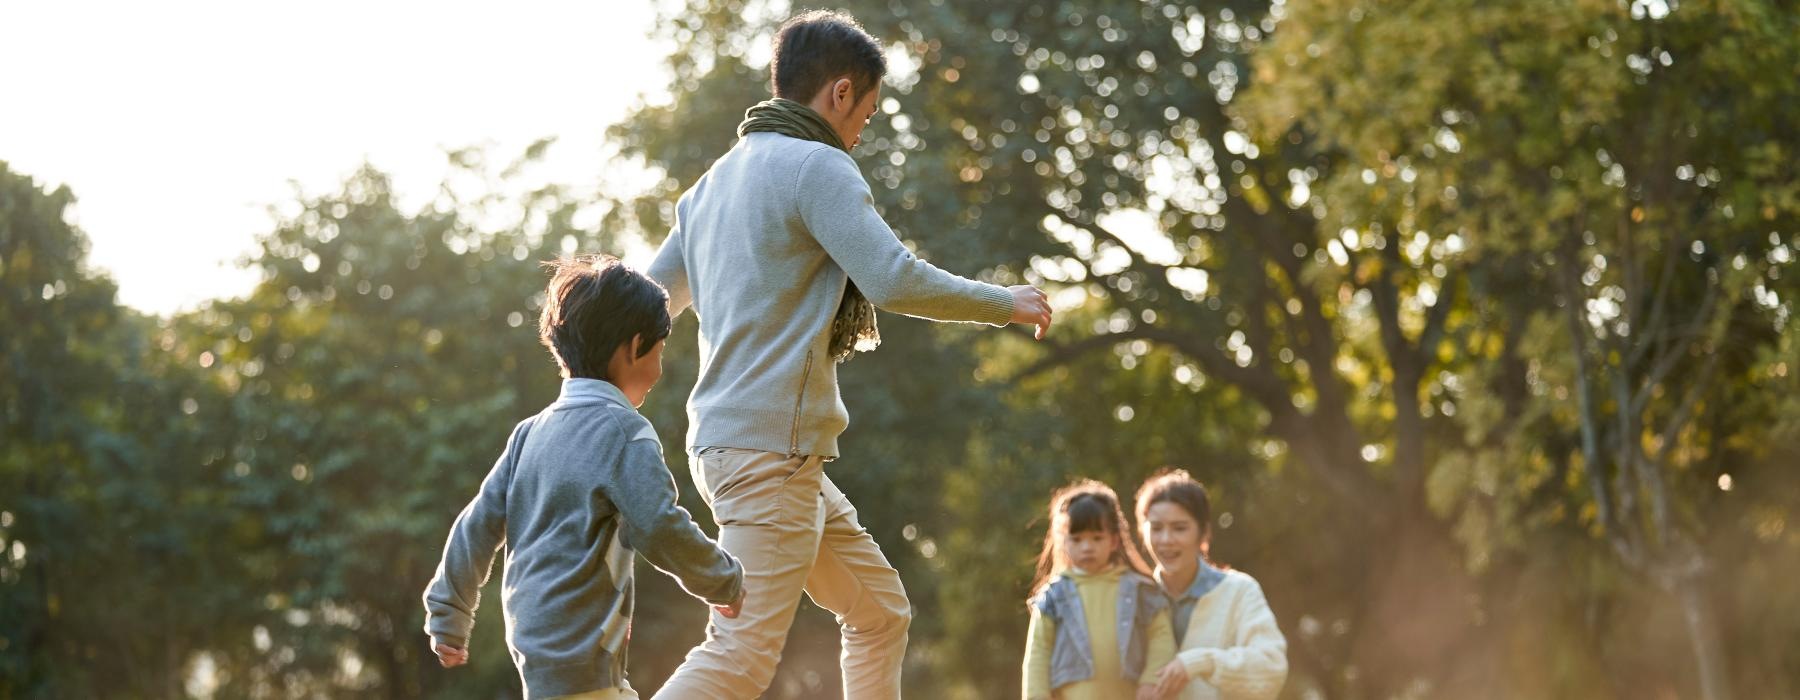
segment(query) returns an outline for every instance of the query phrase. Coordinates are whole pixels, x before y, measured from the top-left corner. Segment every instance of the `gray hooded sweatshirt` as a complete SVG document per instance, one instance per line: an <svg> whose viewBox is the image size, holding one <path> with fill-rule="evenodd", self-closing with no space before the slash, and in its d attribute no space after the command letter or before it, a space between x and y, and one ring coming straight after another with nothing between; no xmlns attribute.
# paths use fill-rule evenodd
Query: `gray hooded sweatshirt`
<svg viewBox="0 0 1800 700"><path fill-rule="evenodd" d="M688 593L720 606L738 600L743 576L739 562L709 539L676 502L677 490L654 430L612 383L593 379L566 379L556 402L516 426L501 457L452 527L440 566L425 592L426 630L433 642L466 648L482 588L498 550L505 549L502 600L507 642L529 698L568 695L620 686L625 677L625 648L634 602L634 550L678 581Z"/></svg>

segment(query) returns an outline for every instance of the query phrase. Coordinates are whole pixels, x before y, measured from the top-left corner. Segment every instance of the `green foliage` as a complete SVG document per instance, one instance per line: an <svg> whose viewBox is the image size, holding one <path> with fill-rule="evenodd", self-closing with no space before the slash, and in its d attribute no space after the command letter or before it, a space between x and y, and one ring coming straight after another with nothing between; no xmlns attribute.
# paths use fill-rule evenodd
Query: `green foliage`
<svg viewBox="0 0 1800 700"><path fill-rule="evenodd" d="M1215 502L1213 557L1259 578L1290 641L1289 697L1782 697L1800 690L1800 609L1795 438L1800 438L1800 272L1800 131L1800 16L1780 2L1234 2L847 3L886 44L895 68L858 156L884 215L922 255L960 274L1051 289L1061 310L1050 338L885 316L884 347L841 368L852 425L830 471L903 577L917 612L906 676L909 696L985 698L1016 694L1026 591L1050 490L1079 475L1104 479L1126 496L1157 467L1184 466L1208 484ZM365 170L328 195L295 198L251 259L264 278L251 294L169 319L144 319L115 305L112 283L82 266L83 237L64 222L72 196L0 170L0 696L345 695L492 697L517 692L495 603L481 615L469 669L440 672L424 649L419 598L450 523L498 452L508 428L554 396L556 375L532 335L545 257L661 239L678 195L729 147L744 109L767 95L764 43L783 9L754 2L691 0L658 29L675 47L673 100L639 107L610 136L665 177L642 196L621 200L526 184L547 143L504 165L477 151L455 152L445 194L417 213L400 209L381 173ZM653 692L703 632L705 610L660 576L641 576L632 682ZM805 604L769 697L833 697L838 633L829 614ZM685 475L683 401L694 380L695 323L684 317L669 342L666 377L647 405L691 510L709 522Z"/></svg>
<svg viewBox="0 0 1800 700"><path fill-rule="evenodd" d="M174 364L166 353L169 337L154 324L114 305L115 284L84 266L86 238L66 222L74 198L66 188L45 193L34 180L0 166L0 353L0 393L5 419L0 438L0 695L10 697L179 695L187 648L219 642L250 627L238 612L253 605L238 589L205 587L204 582L241 577L239 555L256 544L239 538L224 506L230 495L214 487L212 457L222 442L196 406L218 396L191 368Z"/></svg>

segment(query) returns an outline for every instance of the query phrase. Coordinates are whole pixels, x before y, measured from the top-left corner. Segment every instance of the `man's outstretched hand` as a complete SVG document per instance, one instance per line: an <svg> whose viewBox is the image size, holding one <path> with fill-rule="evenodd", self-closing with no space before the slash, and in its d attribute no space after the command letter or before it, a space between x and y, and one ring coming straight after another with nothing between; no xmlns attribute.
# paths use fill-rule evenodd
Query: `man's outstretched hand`
<svg viewBox="0 0 1800 700"><path fill-rule="evenodd" d="M1027 323L1036 325L1035 339L1042 340L1052 323L1052 311L1044 292L1031 285L1016 285L1008 288L1013 297L1015 308L1010 323Z"/></svg>
<svg viewBox="0 0 1800 700"><path fill-rule="evenodd" d="M442 644L436 644L434 650L443 668L451 668L465 664L468 659L467 649Z"/></svg>

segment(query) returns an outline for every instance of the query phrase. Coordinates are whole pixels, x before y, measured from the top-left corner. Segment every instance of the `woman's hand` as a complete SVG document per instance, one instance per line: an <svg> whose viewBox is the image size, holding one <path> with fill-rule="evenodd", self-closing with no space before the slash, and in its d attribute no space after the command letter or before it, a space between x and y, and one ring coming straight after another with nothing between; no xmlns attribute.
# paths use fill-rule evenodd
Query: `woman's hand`
<svg viewBox="0 0 1800 700"><path fill-rule="evenodd" d="M1171 697L1183 690L1190 680L1186 667L1180 660L1176 659L1163 667L1158 675L1158 680L1155 686L1157 697L1166 698Z"/></svg>

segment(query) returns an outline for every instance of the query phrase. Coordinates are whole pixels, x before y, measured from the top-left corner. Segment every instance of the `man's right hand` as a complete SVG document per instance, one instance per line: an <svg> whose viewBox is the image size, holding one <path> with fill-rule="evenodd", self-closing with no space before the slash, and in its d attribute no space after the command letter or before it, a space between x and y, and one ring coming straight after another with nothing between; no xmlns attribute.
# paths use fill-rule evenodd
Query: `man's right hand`
<svg viewBox="0 0 1800 700"><path fill-rule="evenodd" d="M1036 325L1035 339L1041 340L1045 335L1052 322L1052 312L1045 293L1031 285L1018 285L1007 288L1014 298L1014 311L1010 323L1028 323Z"/></svg>

